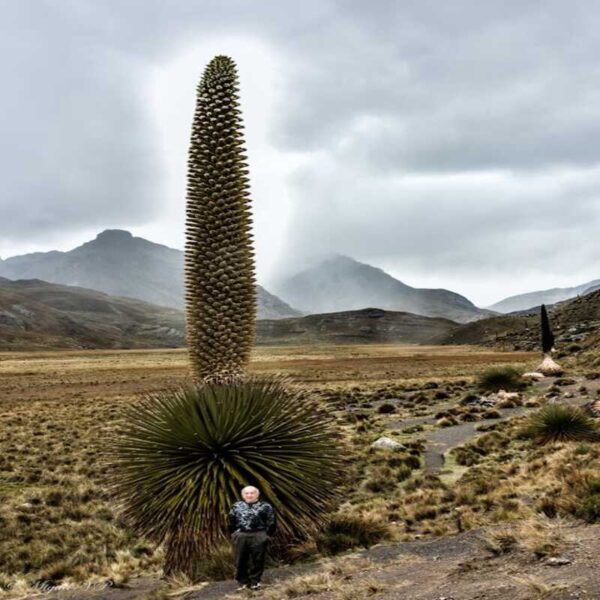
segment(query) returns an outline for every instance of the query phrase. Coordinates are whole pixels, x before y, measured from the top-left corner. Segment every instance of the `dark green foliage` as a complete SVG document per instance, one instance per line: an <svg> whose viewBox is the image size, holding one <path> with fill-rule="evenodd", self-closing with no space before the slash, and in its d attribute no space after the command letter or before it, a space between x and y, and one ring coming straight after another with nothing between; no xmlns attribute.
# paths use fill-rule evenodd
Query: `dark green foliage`
<svg viewBox="0 0 600 600"><path fill-rule="evenodd" d="M510 366L505 366L501 367L494 367L486 370L479 376L477 384L480 391L496 392L503 388L506 391L518 391L524 389L526 386L522 379L522 373L517 368Z"/></svg>
<svg viewBox="0 0 600 600"><path fill-rule="evenodd" d="M148 396L139 403L128 407L124 425L112 441L113 487L123 506L123 515L137 533L157 542L167 541L166 573L181 569L189 573L200 554L218 546L224 539L227 512L245 485L254 485L261 490L261 497L273 505L279 517L276 543L305 538L325 525L324 514L334 506L345 469L341 457L332 418L313 401L306 399L299 401L298 394L287 390L280 379L264 380L247 378L244 382L196 385Z"/></svg>
<svg viewBox="0 0 600 600"><path fill-rule="evenodd" d="M227 56L217 56L207 66L197 89L197 101L189 150L186 219L185 271L186 283L186 332L190 358L195 378L201 381L227 381L242 375L249 358L255 335L256 296L248 175L238 98L238 77L234 62Z"/></svg>
<svg viewBox="0 0 600 600"><path fill-rule="evenodd" d="M585 483L582 495L579 502L576 506L574 513L576 516L588 522L592 523L600 521L600 478L589 478Z"/></svg>
<svg viewBox="0 0 600 600"><path fill-rule="evenodd" d="M582 410L576 407L554 403L544 407L532 415L524 431L526 435L543 444L555 441L591 441L598 440L598 431L593 419Z"/></svg>
<svg viewBox="0 0 600 600"><path fill-rule="evenodd" d="M387 523L375 518L341 514L334 515L322 533L318 536L316 541L319 551L325 554L335 554L348 549L359 546L367 548L390 537L390 531Z"/></svg>
<svg viewBox="0 0 600 600"><path fill-rule="evenodd" d="M554 336L552 332L546 308L543 303L541 306L541 332L542 350L544 354L549 353L554 346Z"/></svg>
<svg viewBox="0 0 600 600"><path fill-rule="evenodd" d="M592 494L584 498L579 509L576 514L579 517L591 523L600 521L600 493Z"/></svg>

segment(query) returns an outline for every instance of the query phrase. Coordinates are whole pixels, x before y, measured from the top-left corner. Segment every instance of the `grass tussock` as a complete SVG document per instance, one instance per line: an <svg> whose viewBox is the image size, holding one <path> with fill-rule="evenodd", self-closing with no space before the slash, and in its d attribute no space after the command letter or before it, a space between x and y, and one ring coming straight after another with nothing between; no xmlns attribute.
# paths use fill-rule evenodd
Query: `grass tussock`
<svg viewBox="0 0 600 600"><path fill-rule="evenodd" d="M554 592L558 592L565 589L565 585L558 584L546 583L538 577L531 575L525 576L511 576L512 580L527 589L531 600L542 600L551 596Z"/></svg>
<svg viewBox="0 0 600 600"><path fill-rule="evenodd" d="M320 594L325 594L333 600L363 600L385 591L386 585L379 581L374 573L377 566L368 559L360 558L353 558L343 562L324 561L320 566L320 570L315 573L300 575L269 587L263 593L266 600L286 600Z"/></svg>
<svg viewBox="0 0 600 600"><path fill-rule="evenodd" d="M566 525L562 520L550 519L542 515L536 515L525 520L488 530L481 539L483 547L494 555L499 555L517 551L522 551L533 555L539 559L552 556L556 556L563 552L567 546L564 530Z"/></svg>
<svg viewBox="0 0 600 600"><path fill-rule="evenodd" d="M596 441L600 440L598 429L593 419L582 410L576 407L554 403L545 406L531 416L529 421L524 430L525 435L542 444L564 441Z"/></svg>
<svg viewBox="0 0 600 600"><path fill-rule="evenodd" d="M497 392L502 389L506 391L520 391L528 387L522 376L523 371L515 366L508 366L499 366L490 368L481 373L477 381L477 386L480 391L487 392Z"/></svg>
<svg viewBox="0 0 600 600"><path fill-rule="evenodd" d="M356 547L362 547L367 548L382 541L391 539L389 524L379 516L367 515L337 514L332 517L327 527L316 539L316 545L319 551L327 555L335 554Z"/></svg>

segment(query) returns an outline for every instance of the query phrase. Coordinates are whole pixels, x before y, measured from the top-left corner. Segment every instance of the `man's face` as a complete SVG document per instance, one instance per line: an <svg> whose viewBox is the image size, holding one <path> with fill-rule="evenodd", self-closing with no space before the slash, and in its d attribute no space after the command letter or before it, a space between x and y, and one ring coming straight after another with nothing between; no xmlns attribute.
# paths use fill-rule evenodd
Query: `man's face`
<svg viewBox="0 0 600 600"><path fill-rule="evenodd" d="M252 503L257 501L258 499L259 494L258 490L254 489L245 489L243 490L242 491L242 496L244 500L248 503Z"/></svg>

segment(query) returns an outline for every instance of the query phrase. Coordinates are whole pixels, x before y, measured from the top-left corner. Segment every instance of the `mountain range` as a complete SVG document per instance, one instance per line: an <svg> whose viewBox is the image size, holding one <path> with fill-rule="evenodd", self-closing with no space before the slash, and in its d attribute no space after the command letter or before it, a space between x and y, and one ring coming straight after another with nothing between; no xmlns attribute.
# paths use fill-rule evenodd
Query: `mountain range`
<svg viewBox="0 0 600 600"><path fill-rule="evenodd" d="M185 346L185 316L181 309L165 307L130 298L114 296L81 287L49 283L39 280L11 280L0 277L0 351L14 350L181 347ZM372 308L358 310L257 321L257 344L376 343L420 344L471 344L523 350L539 349L539 310L508 315L498 315L462 324L446 319ZM600 290L549 306L549 313L555 334L558 350L563 351L575 344L583 344L600 330Z"/></svg>
<svg viewBox="0 0 600 600"><path fill-rule="evenodd" d="M579 295L584 295L592 292L600 288L600 278L574 287L560 288L554 288L529 292L508 297L486 308L501 313L508 313L518 311L528 310L543 304L553 304L573 298Z"/></svg>
<svg viewBox="0 0 600 600"><path fill-rule="evenodd" d="M327 313L359 309L367 307L375 307L390 311L402 311L430 317L440 317L459 322L467 322L487 317L494 312L479 308L462 295L445 289L414 288L394 278L381 269L357 261L347 256L337 255L281 282L275 291L297 308L307 313Z"/></svg>
<svg viewBox="0 0 600 600"><path fill-rule="evenodd" d="M53 283L82 287L100 291L111 295L140 299L157 305L181 309L184 305L184 255L181 251L134 236L128 231L115 229L103 231L94 239L66 252L55 251L31 253L0 260L0 276L10 279L37 279ZM258 319L296 317L302 314L261 287L257 285Z"/></svg>
<svg viewBox="0 0 600 600"><path fill-rule="evenodd" d="M576 287L537 291L506 298L487 309L479 308L464 296L446 289L414 288L388 274L383 270L338 254L279 282L275 295L257 285L258 320L298 318L307 313L316 314L356 311L371 307L390 312L400 312L467 323L489 318L499 313L529 310L543 302L549 305L567 298L589 293L600 286L600 279ZM159 306L184 309L184 255L182 251L135 236L125 230L109 229L98 234L96 238L68 251L37 252L0 260L0 276L11 280L32 279L96 290L112 296L137 299Z"/></svg>
<svg viewBox="0 0 600 600"><path fill-rule="evenodd" d="M137 237L125 230L111 229L99 233L96 238L68 251L37 252L0 260L0 276L13 280L33 279L97 290L114 296L136 298L156 305L182 309L184 305L184 252ZM258 319L273 319L297 317L307 313L318 314L374 307L396 312L409 312L424 316L445 318L460 322L466 322L487 316L491 312L478 308L465 297L445 289L422 289L412 288L379 269L344 256L336 256L284 281L280 293L276 296L257 285Z"/></svg>
<svg viewBox="0 0 600 600"><path fill-rule="evenodd" d="M130 298L114 296L81 287L49 283L35 279L14 281L0 277L0 350L84 349L184 347L185 343L185 319L183 310L161 306ZM282 319L262 320L257 321L257 344L313 343L425 343L434 337L449 333L459 325L446 319L432 318L400 312L390 312L372 308L362 310Z"/></svg>
<svg viewBox="0 0 600 600"><path fill-rule="evenodd" d="M465 324L447 332L442 332L439 336L432 338L431 343L448 344L473 344L497 347L509 350L540 350L540 311L538 306L533 309L496 316ZM600 288L587 293L548 306L548 313L555 338L557 351L562 351L573 345L577 346L600 331Z"/></svg>

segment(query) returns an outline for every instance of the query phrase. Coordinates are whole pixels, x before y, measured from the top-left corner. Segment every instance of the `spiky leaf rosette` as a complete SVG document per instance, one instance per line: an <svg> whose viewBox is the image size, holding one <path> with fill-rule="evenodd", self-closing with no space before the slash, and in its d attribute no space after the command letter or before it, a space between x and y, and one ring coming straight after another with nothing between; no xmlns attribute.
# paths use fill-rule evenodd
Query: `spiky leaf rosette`
<svg viewBox="0 0 600 600"><path fill-rule="evenodd" d="M159 542L167 541L167 564L170 556L179 563L189 556L197 561L198 551L207 551L216 546L226 530L226 517L232 503L240 499L240 489L246 485L255 485L261 492L261 498L273 504L277 513L278 525L275 543L307 538L325 525L325 513L335 506L343 478L345 459L336 438L340 435L333 424L333 417L312 400L302 399L280 378L262 379L248 378L235 383L195 385L147 396L139 403L128 407L124 421L125 425L112 442L113 487L122 504L123 514L137 533ZM186 570L185 566L166 564L165 570L170 573L175 569Z"/></svg>
<svg viewBox="0 0 600 600"><path fill-rule="evenodd" d="M200 381L230 381L242 375L249 358L255 335L256 298L254 256L252 244L248 173L242 131L243 127L238 99L238 77L234 62L227 56L217 56L207 65L197 89L197 102L194 116L188 162L185 259L186 337L195 378Z"/></svg>
<svg viewBox="0 0 600 600"><path fill-rule="evenodd" d="M546 308L543 303L541 306L541 327L542 349L543 354L546 354L550 352L554 346L554 336L552 332Z"/></svg>
<svg viewBox="0 0 600 600"><path fill-rule="evenodd" d="M529 423L525 430L526 434L544 444L556 441L595 441L599 440L598 430L593 419L580 408L554 403L544 407L530 417Z"/></svg>

